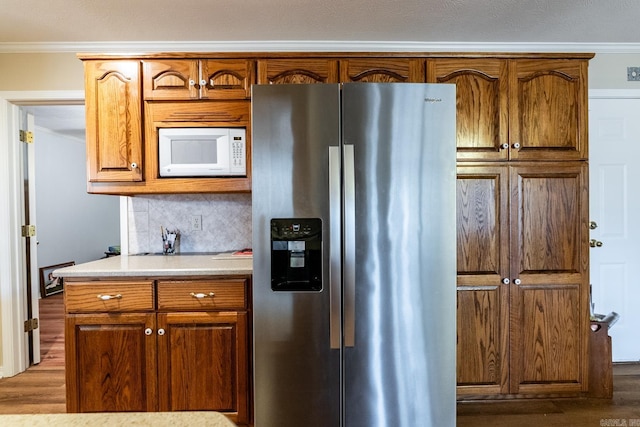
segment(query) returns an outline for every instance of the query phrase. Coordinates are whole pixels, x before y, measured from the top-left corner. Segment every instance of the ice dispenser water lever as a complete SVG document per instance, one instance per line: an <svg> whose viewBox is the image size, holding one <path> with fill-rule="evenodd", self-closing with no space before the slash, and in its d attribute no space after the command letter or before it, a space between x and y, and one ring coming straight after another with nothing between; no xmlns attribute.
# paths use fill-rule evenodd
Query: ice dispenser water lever
<svg viewBox="0 0 640 427"><path fill-rule="evenodd" d="M271 286L273 291L322 291L322 221L317 218L288 218L286 219L271 219Z"/></svg>

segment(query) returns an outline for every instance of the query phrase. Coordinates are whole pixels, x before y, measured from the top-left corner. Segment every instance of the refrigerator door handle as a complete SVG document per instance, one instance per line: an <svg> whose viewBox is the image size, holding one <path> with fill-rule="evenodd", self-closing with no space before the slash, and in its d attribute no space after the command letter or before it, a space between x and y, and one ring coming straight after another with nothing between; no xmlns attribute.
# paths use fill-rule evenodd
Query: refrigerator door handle
<svg viewBox="0 0 640 427"><path fill-rule="evenodd" d="M355 281L355 249L356 245L355 240L355 167L354 146L345 144L344 149L344 260L344 343L345 347L355 347Z"/></svg>
<svg viewBox="0 0 640 427"><path fill-rule="evenodd" d="M341 264L341 178L340 171L341 167L340 150L338 146L329 146L329 225L330 245L329 282L330 304L330 349L339 349L341 346L341 277L342 273Z"/></svg>

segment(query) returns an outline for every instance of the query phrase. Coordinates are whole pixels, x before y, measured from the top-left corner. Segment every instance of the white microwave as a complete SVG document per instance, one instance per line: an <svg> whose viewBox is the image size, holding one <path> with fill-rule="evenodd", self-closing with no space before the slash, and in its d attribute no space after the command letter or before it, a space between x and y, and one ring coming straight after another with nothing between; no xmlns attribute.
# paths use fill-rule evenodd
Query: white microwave
<svg viewBox="0 0 640 427"><path fill-rule="evenodd" d="M158 128L159 158L159 173L161 177L193 177L236 176L246 176L246 128L223 128L202 127L198 128Z"/></svg>

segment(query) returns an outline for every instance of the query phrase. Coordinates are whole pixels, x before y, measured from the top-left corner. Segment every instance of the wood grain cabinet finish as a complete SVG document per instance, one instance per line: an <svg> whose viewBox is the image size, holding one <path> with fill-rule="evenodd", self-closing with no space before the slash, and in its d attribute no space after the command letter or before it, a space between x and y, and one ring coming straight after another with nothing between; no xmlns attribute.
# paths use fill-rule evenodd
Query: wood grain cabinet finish
<svg viewBox="0 0 640 427"><path fill-rule="evenodd" d="M157 60L143 60L144 69L143 73L144 79L143 91L145 100L186 100L209 99L250 99L251 93L251 84L255 83L254 61L242 59L175 59Z"/></svg>
<svg viewBox="0 0 640 427"><path fill-rule="evenodd" d="M588 64L585 60L558 59L545 61L521 59L509 61L510 73L509 89L510 93L509 117L510 139L510 158L522 160L584 160L588 159L587 123L588 119L587 68Z"/></svg>
<svg viewBox="0 0 640 427"><path fill-rule="evenodd" d="M471 165L467 163L458 165L457 180L457 346L457 375L458 391L459 395L478 394L508 394L509 362L509 284L503 283L504 279L510 277L509 266L509 174L507 168L494 165Z"/></svg>
<svg viewBox="0 0 640 427"><path fill-rule="evenodd" d="M165 331L158 339L159 411L194 410L213 410L224 412L235 422L240 424L249 423L249 369L248 282L244 279L204 279L175 281L158 280L158 329Z"/></svg>
<svg viewBox="0 0 640 427"><path fill-rule="evenodd" d="M152 313L117 313L67 314L65 322L65 364L67 412L95 412L134 411L138 412L157 411L157 398L156 315ZM145 331L154 331L150 335Z"/></svg>
<svg viewBox="0 0 640 427"><path fill-rule="evenodd" d="M235 423L244 426L251 423L250 359L250 280L245 277L169 280L152 280L132 281L124 279L97 281L65 280L66 337L65 341L67 412L214 410L224 413Z"/></svg>
<svg viewBox="0 0 640 427"><path fill-rule="evenodd" d="M84 62L85 78L87 173L89 182L135 182L143 180L142 108L141 97L141 66L138 60L99 60Z"/></svg>
<svg viewBox="0 0 640 427"><path fill-rule="evenodd" d="M583 59L549 59L440 58L427 60L427 81L432 82L457 84L457 130L458 160L467 161L522 160L586 160L588 155L587 132L587 61Z"/></svg>
<svg viewBox="0 0 640 427"><path fill-rule="evenodd" d="M425 60L418 58L368 58L334 58L320 59L316 58L266 59L258 62L258 83L265 84L295 84L365 82L382 83L425 82Z"/></svg>
<svg viewBox="0 0 640 427"><path fill-rule="evenodd" d="M516 394L578 393L587 391L589 323L589 285L588 172L587 162L544 162L539 164L527 163L510 166L511 209L510 264L511 277L510 302L510 392Z"/></svg>
<svg viewBox="0 0 640 427"><path fill-rule="evenodd" d="M350 82L373 83L394 83L425 82L424 59L414 58L350 58L340 60L340 81L344 83Z"/></svg>
<svg viewBox="0 0 640 427"><path fill-rule="evenodd" d="M509 155L508 64L507 60L491 58L481 59L440 58L427 60L427 81L434 83L456 84L457 110L457 160L507 160Z"/></svg>
<svg viewBox="0 0 640 427"><path fill-rule="evenodd" d="M338 59L288 58L290 59L266 59L258 61L258 84L303 84L326 83L339 83Z"/></svg>
<svg viewBox="0 0 640 427"><path fill-rule="evenodd" d="M458 336L457 353L458 396L507 394L532 396L559 393L578 393L586 391L588 362L587 357L589 317L588 306L588 248L587 167L586 162L526 162L473 164L463 162L458 164L457 197L458 274L457 301Z"/></svg>

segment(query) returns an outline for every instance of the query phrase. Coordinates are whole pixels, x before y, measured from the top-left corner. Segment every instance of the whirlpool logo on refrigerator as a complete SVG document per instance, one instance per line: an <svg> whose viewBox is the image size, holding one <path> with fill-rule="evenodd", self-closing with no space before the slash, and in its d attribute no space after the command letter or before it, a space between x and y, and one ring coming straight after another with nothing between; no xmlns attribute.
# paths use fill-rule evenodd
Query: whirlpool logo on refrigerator
<svg viewBox="0 0 640 427"><path fill-rule="evenodd" d="M442 98L425 98L425 102L430 103L437 103L442 102Z"/></svg>

